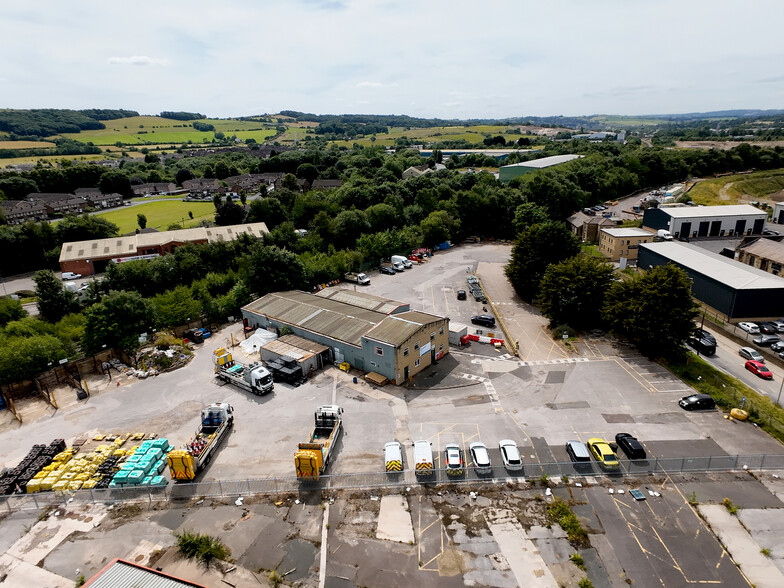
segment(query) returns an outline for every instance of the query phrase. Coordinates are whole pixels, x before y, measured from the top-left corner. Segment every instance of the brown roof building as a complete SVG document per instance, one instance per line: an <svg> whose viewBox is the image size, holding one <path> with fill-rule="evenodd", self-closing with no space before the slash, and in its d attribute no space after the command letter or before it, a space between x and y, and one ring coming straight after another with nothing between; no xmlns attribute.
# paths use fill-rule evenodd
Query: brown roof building
<svg viewBox="0 0 784 588"><path fill-rule="evenodd" d="M33 202L26 200L7 200L0 201L8 224L13 225L20 224L27 221L35 221L46 220L48 216L46 208L42 202Z"/></svg>
<svg viewBox="0 0 784 588"><path fill-rule="evenodd" d="M784 242L775 238L759 238L749 242L740 244L736 250L737 256L737 260L743 263L775 275L784 277L782 270L784 266Z"/></svg>

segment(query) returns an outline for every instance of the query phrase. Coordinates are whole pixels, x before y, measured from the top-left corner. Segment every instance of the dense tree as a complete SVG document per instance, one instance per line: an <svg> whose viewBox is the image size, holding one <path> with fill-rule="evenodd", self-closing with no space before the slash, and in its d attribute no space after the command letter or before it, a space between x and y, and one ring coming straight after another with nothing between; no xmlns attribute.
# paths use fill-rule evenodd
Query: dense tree
<svg viewBox="0 0 784 588"><path fill-rule="evenodd" d="M448 240L452 237L452 233L459 229L459 222L446 211L441 210L432 212L424 219L420 222L419 227L422 233L424 244L430 246L438 244Z"/></svg>
<svg viewBox="0 0 784 588"><path fill-rule="evenodd" d="M580 245L577 239L563 223L552 221L529 226L519 236L512 252L509 264L505 267L505 272L516 291L524 300L531 300L538 295L540 283L549 265L562 261L579 253Z"/></svg>
<svg viewBox="0 0 784 588"><path fill-rule="evenodd" d="M641 352L650 357L677 357L684 352L684 343L694 328L694 321L697 315L697 307L691 295L691 280L685 272L670 263L613 284L607 292L603 315L611 330L635 343Z"/></svg>
<svg viewBox="0 0 784 588"><path fill-rule="evenodd" d="M64 218L55 225L56 238L61 242L69 242L99 239L116 236L118 235L118 227L113 223L99 216L84 214L82 215L69 215Z"/></svg>
<svg viewBox="0 0 784 588"><path fill-rule="evenodd" d="M183 182L194 179L194 174L190 169L186 168L182 168L177 171L175 176L175 180L177 185L182 186Z"/></svg>
<svg viewBox="0 0 784 588"><path fill-rule="evenodd" d="M246 222L265 222L269 230L283 222L287 220L286 213L280 201L275 198L267 197L252 201L249 207Z"/></svg>
<svg viewBox="0 0 784 588"><path fill-rule="evenodd" d="M365 212L354 209L341 211L334 219L334 239L337 246L350 248L355 245L357 237L362 234L367 232L370 228Z"/></svg>
<svg viewBox="0 0 784 588"><path fill-rule="evenodd" d="M24 337L5 337L0 344L0 382L5 383L15 382L29 379L57 364L59 360L67 357L66 351L61 341L55 336L47 334Z"/></svg>
<svg viewBox="0 0 784 588"><path fill-rule="evenodd" d="M216 225L221 226L226 226L240 224L244 222L246 213L244 208L230 201L227 201L216 208L215 221Z"/></svg>
<svg viewBox="0 0 784 588"><path fill-rule="evenodd" d="M240 261L240 274L243 282L247 284L251 291L261 296L270 292L305 288L307 283L305 267L299 257L295 254L277 247L256 243Z"/></svg>
<svg viewBox="0 0 784 588"><path fill-rule="evenodd" d="M35 292L38 300L37 304L40 315L47 320L51 322L57 322L66 315L74 311L78 308L78 304L75 295L64 288L63 284L51 270L39 270L33 277L35 284Z"/></svg>
<svg viewBox="0 0 784 588"><path fill-rule="evenodd" d="M133 194L131 183L128 176L121 172L117 171L110 171L102 175L98 186L104 194L117 193L121 194L124 198L131 198Z"/></svg>
<svg viewBox="0 0 784 588"><path fill-rule="evenodd" d="M516 208L513 221L515 233L518 234L530 226L536 224L545 222L549 220L548 212L544 207L530 202L526 202L521 204Z"/></svg>
<svg viewBox="0 0 784 588"><path fill-rule="evenodd" d="M27 316L27 313L22 306L21 302L7 297L2 297L0 300L0 327L4 327L11 321L15 321Z"/></svg>
<svg viewBox="0 0 784 588"><path fill-rule="evenodd" d="M198 318L201 312L201 306L198 300L194 299L191 293L191 289L184 285L180 285L173 289L152 298L151 302L155 315L155 321L157 326L166 328L179 326L185 324L190 320Z"/></svg>
<svg viewBox="0 0 784 588"><path fill-rule="evenodd" d="M602 259L585 255L577 255L561 262L550 265L546 270L540 284L539 305L543 314L550 319L551 327L565 324L577 329L589 329L600 325L602 316L599 310L603 308L606 292L613 280L613 267Z"/></svg>
<svg viewBox="0 0 784 588"><path fill-rule="evenodd" d="M10 200L20 200L25 198L29 194L39 192L39 188L37 184L34 180L16 175L9 175L5 177L0 177L0 189L5 193L5 197Z"/></svg>
<svg viewBox="0 0 784 588"><path fill-rule="evenodd" d="M221 160L216 164L215 169L215 177L220 180L222 180L230 176L231 174L228 166L225 162Z"/></svg>
<svg viewBox="0 0 784 588"><path fill-rule="evenodd" d="M304 179L310 184L319 177L319 172L317 167L311 163L304 163L297 167L296 174L297 178Z"/></svg>
<svg viewBox="0 0 784 588"><path fill-rule="evenodd" d="M140 229L145 229L147 226L147 219L145 215L140 213L138 214L137 215L137 223Z"/></svg>
<svg viewBox="0 0 784 588"><path fill-rule="evenodd" d="M89 307L85 311L86 323L83 340L83 345L87 353L96 353L105 347L121 349L129 353L134 353L139 346L139 335L143 333L150 333L153 326L153 309L151 303L136 292L114 291L104 297L100 302Z"/></svg>

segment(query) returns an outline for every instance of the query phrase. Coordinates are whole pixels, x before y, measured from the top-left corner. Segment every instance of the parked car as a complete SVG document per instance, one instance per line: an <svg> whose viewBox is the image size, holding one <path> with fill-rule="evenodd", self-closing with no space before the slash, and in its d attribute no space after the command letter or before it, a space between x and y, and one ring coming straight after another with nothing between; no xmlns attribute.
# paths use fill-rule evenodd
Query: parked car
<svg viewBox="0 0 784 588"><path fill-rule="evenodd" d="M385 443L384 450L385 471L395 473L402 472L403 467L401 445L398 441Z"/></svg>
<svg viewBox="0 0 784 588"><path fill-rule="evenodd" d="M207 339L211 337L212 333L206 329L204 328L199 328L194 331L199 334L200 334L203 339Z"/></svg>
<svg viewBox="0 0 784 588"><path fill-rule="evenodd" d="M763 235L770 236L777 235L781 234L779 232L771 229L765 228L767 229L763 229L762 234Z"/></svg>
<svg viewBox="0 0 784 588"><path fill-rule="evenodd" d="M763 362L752 360L750 360L745 363L745 368L761 378L771 380L773 379L773 375L767 367Z"/></svg>
<svg viewBox="0 0 784 588"><path fill-rule="evenodd" d="M476 315L471 318L472 324L483 326L490 328L495 327L495 318L489 315Z"/></svg>
<svg viewBox="0 0 784 588"><path fill-rule="evenodd" d="M645 450L641 443L633 436L627 433L618 433L615 437L616 444L631 460L640 459L645 459L647 455Z"/></svg>
<svg viewBox="0 0 784 588"><path fill-rule="evenodd" d="M462 289L457 291L457 299L460 300L465 300L467 299L467 295L466 291Z"/></svg>
<svg viewBox="0 0 784 588"><path fill-rule="evenodd" d="M760 332L759 326L757 324L749 322L740 322L736 325L743 330L751 334L759 334Z"/></svg>
<svg viewBox="0 0 784 588"><path fill-rule="evenodd" d="M469 445L469 449L475 470L479 474L488 474L492 473L492 469L490 457L486 445L481 442L474 442Z"/></svg>
<svg viewBox="0 0 784 588"><path fill-rule="evenodd" d="M573 462L578 464L588 462L591 460L590 454L585 446L582 442L574 440L566 442L565 448L567 453Z"/></svg>
<svg viewBox="0 0 784 588"><path fill-rule="evenodd" d="M777 335L765 334L755 338L752 340L754 344L763 347L771 346L776 343L781 343L781 338Z"/></svg>
<svg viewBox="0 0 784 588"><path fill-rule="evenodd" d="M78 279L82 277L82 275L77 273L71 272L63 272L62 275L62 279L65 280L73 280Z"/></svg>
<svg viewBox="0 0 784 588"><path fill-rule="evenodd" d="M397 272L391 267L389 266L380 266L379 269L380 273L390 275L396 275Z"/></svg>
<svg viewBox="0 0 784 588"><path fill-rule="evenodd" d="M784 333L784 319L779 319L775 321L770 321L774 324L775 324L777 329L779 333Z"/></svg>
<svg viewBox="0 0 784 588"><path fill-rule="evenodd" d="M194 343L199 343L197 344L203 343L204 339L202 335L198 332L194 330L188 330L183 333L183 337Z"/></svg>
<svg viewBox="0 0 784 588"><path fill-rule="evenodd" d="M752 360L757 361L764 363L764 358L759 352L754 349L750 347L743 347L739 349L739 355L744 358L748 360Z"/></svg>
<svg viewBox="0 0 784 588"><path fill-rule="evenodd" d="M784 341L778 341L780 342L775 342L771 344L771 350L778 353L784 351Z"/></svg>
<svg viewBox="0 0 784 588"><path fill-rule="evenodd" d="M508 439L499 441L499 447L504 467L509 471L522 471L523 467L522 459L515 441Z"/></svg>
<svg viewBox="0 0 784 588"><path fill-rule="evenodd" d="M778 328L774 322L765 322L761 323L757 323L761 333L766 334L774 334L778 333Z"/></svg>
<svg viewBox="0 0 784 588"><path fill-rule="evenodd" d="M706 394L701 394L697 393L684 397L678 402L680 407L687 411L696 410L707 410L715 408L715 402L712 397Z"/></svg>
<svg viewBox="0 0 784 588"><path fill-rule="evenodd" d="M445 467L447 475L452 476L462 476L464 466L462 449L456 444L449 444L445 446Z"/></svg>
<svg viewBox="0 0 784 588"><path fill-rule="evenodd" d="M619 466L618 458L609 445L604 439L598 438L592 438L588 440L588 447L594 457L600 464L603 469L608 470L617 470Z"/></svg>

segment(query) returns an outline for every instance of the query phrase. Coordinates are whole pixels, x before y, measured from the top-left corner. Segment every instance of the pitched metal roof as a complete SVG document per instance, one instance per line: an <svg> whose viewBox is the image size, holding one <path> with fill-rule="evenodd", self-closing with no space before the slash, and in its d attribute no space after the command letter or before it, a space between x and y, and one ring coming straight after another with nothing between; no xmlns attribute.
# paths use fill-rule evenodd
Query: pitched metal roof
<svg viewBox="0 0 784 588"><path fill-rule="evenodd" d="M570 154L559 155L542 158L529 161L512 164L506 166L502 166L503 168L514 167L527 167L540 169L560 164L580 158L584 158L584 155Z"/></svg>
<svg viewBox="0 0 784 588"><path fill-rule="evenodd" d="M693 206L660 206L659 209L674 218L711 217L736 216L752 215L766 217L767 213L753 206L746 204L740 205Z"/></svg>
<svg viewBox="0 0 784 588"><path fill-rule="evenodd" d="M606 233L613 237L653 237L655 233L636 227L628 227L626 228L619 228L601 229L601 232Z"/></svg>
<svg viewBox="0 0 784 588"><path fill-rule="evenodd" d="M361 337L385 318L385 314L299 291L288 291L268 294L242 308L246 311L263 315L276 320L359 347L361 347Z"/></svg>
<svg viewBox="0 0 784 588"><path fill-rule="evenodd" d="M341 302L362 308L386 314L391 314L396 310L402 307L408 307L408 304L393 300L373 295L365 292L352 290L343 288L326 288L316 293L318 296Z"/></svg>
<svg viewBox="0 0 784 588"><path fill-rule="evenodd" d="M398 347L424 326L438 322L446 319L438 316L416 311L408 311L387 317L366 334L367 338L391 344Z"/></svg>
<svg viewBox="0 0 784 588"><path fill-rule="evenodd" d="M664 257L678 265L727 285L735 289L784 289L784 279L740 262L700 248L676 242L666 241L655 243L644 243L639 246L641 251L646 249Z"/></svg>
<svg viewBox="0 0 784 588"><path fill-rule="evenodd" d="M124 560L116 559L87 582L84 588L207 588L201 585L156 571Z"/></svg>

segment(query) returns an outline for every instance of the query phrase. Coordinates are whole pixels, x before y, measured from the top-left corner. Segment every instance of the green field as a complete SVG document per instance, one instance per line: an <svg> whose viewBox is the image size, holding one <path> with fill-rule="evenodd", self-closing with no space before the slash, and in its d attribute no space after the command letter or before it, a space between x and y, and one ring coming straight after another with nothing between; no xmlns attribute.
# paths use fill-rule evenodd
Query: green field
<svg viewBox="0 0 784 588"><path fill-rule="evenodd" d="M215 208L212 202L159 201L111 210L97 215L118 225L120 234L133 232L138 227L137 220L137 214L144 214L147 219L147 227L165 231L171 223L182 223L185 228L195 226L202 220L214 220ZM189 217L189 210L193 213L193 221Z"/></svg>
<svg viewBox="0 0 784 588"><path fill-rule="evenodd" d="M197 144L211 142L215 133L198 131L192 127L192 121L183 121L147 116L139 116L105 121L106 129L84 131L79 133L63 134L64 137L83 142L91 142L96 145L111 145L120 142L131 145L170 143L181 144L190 141ZM199 122L212 124L216 130L230 136L235 134L242 139L253 138L259 143L278 133L273 126L269 129L270 124L258 121L204 119Z"/></svg>
<svg viewBox="0 0 784 588"><path fill-rule="evenodd" d="M350 147L355 143L365 146L375 145L390 146L394 145L396 139L404 137L408 139L425 143L440 141L452 141L463 140L473 143L481 143L486 135L496 136L501 135L507 140L512 139L516 140L524 135L504 133L511 126L505 125L479 125L475 126L461 126L418 128L407 128L395 127L391 128L387 134L377 134L375 143L368 137L346 141L334 141L333 144ZM291 137L292 128L285 134L286 138ZM305 134L301 133L299 138L303 139Z"/></svg>
<svg viewBox="0 0 784 588"><path fill-rule="evenodd" d="M784 169L773 170L727 176L698 182L689 192L694 203L708 205L736 204L742 201L765 199L772 195L784 189Z"/></svg>
<svg viewBox="0 0 784 588"><path fill-rule="evenodd" d="M44 141L12 141L0 140L0 149L38 149L51 148L57 146L53 143Z"/></svg>

